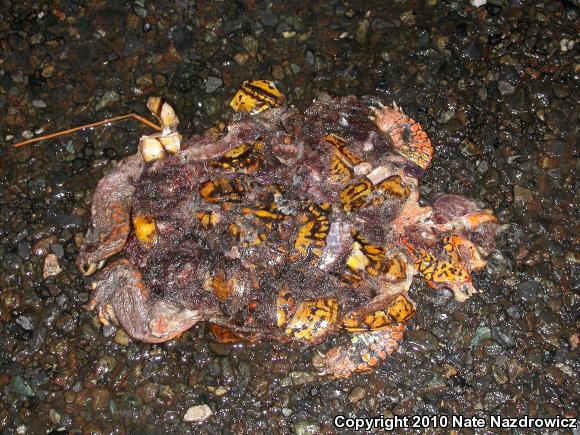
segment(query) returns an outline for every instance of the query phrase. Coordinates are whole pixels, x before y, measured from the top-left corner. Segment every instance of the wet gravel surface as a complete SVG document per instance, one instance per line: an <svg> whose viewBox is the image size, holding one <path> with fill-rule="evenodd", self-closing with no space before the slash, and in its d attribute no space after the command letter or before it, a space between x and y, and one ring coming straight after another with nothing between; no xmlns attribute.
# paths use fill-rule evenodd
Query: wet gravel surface
<svg viewBox="0 0 580 435"><path fill-rule="evenodd" d="M77 433L197 432L214 433L333 433L332 418L338 414L361 416L431 414L579 417L579 314L577 134L578 116L578 3L573 0L534 2L492 0L478 8L465 1L395 1L386 8L383 1L248 2L101 0L96 2L4 0L0 13L0 433L34 433L62 430ZM132 121L15 149L10 146L20 139L128 112L147 114L145 103L149 95L165 95L180 116L182 134L200 133L232 116L226 104L242 80L250 78L274 79L292 103L302 105L322 90L336 95L373 94L398 103L428 131L436 148L436 157L423 185L424 197L439 190L464 195L493 208L506 228L486 270L475 278L483 293L462 304L416 280L410 294L419 305L399 351L375 372L338 381L315 378L310 362L315 350L296 344L223 345L212 342L203 325L164 345L147 345L131 341L123 332L101 327L94 315L81 309L89 294L73 263L88 220L91 196L99 177L118 159L135 152L138 138L149 131ZM183 421L189 408L196 406L187 420L213 413L204 423Z"/></svg>

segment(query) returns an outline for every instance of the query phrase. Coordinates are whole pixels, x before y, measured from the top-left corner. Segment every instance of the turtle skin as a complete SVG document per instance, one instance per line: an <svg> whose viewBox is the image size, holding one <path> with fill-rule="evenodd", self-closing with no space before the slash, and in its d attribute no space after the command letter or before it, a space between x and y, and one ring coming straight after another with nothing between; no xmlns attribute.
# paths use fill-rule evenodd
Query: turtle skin
<svg viewBox="0 0 580 435"><path fill-rule="evenodd" d="M99 182L93 197L91 221L76 263L85 276L92 274L112 256L118 256L92 280L92 296L86 308L97 310L101 323L121 325L135 340L156 344L174 338L198 322L207 321L218 340L294 340L309 344L321 343L332 333L349 333L349 342L315 358L314 364L321 373L340 378L371 369L398 348L406 322L417 309L407 293L415 275L421 275L432 288L449 287L461 302L476 292L470 274L485 267L485 258L492 249L497 223L491 212L460 196L436 194L428 206L419 206L419 182L431 161L434 149L422 127L397 107L385 107L373 99L333 98L323 93L304 111L286 105L271 81L245 82L230 104L238 112L226 132L190 138L179 151L147 161L145 149L125 159ZM173 121L162 135L174 135L177 122Z"/></svg>

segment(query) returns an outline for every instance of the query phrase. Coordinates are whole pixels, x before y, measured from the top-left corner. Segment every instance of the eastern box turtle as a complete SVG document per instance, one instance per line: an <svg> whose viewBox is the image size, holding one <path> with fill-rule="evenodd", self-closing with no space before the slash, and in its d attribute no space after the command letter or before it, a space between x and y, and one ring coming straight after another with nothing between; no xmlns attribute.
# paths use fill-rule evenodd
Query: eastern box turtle
<svg viewBox="0 0 580 435"><path fill-rule="evenodd" d="M403 336L404 322L414 314L416 307L407 292L415 275L421 275L431 287L448 287L460 302L476 292L470 274L484 267L486 257L492 249L497 223L492 213L457 195L435 195L430 206L419 206L419 181L431 162L434 150L423 128L396 106L387 108L374 99L334 98L322 93L304 112L287 105L283 96L270 81L246 81L230 103L237 113L225 132L195 136L183 144L177 129L178 119L170 105L152 97L147 104L163 125L163 132L141 138L138 154L127 157L99 182L93 197L91 223L78 255L78 267L87 276L97 271L111 255L123 256L105 267L94 280L88 309L97 309L101 322L120 325L136 340L155 343L172 339L200 321L207 321L219 340L295 340L310 344L322 343L330 333L351 333L348 345L335 347L315 361L320 372L339 377L370 369L395 350Z"/></svg>

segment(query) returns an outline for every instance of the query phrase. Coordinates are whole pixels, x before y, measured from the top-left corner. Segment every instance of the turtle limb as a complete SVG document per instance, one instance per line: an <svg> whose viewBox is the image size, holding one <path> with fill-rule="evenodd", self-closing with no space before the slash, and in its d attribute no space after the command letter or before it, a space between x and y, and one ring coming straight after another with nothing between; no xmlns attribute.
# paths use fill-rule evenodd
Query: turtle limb
<svg viewBox="0 0 580 435"><path fill-rule="evenodd" d="M158 343L172 339L191 327L203 318L198 310L190 310L167 301L158 299L152 300L149 291L143 282L140 273L137 268L125 259L113 263L103 270L93 284L93 294L86 308L90 310L96 309L100 320L103 324L113 323L123 327L129 336L139 341L151 343Z"/></svg>
<svg viewBox="0 0 580 435"><path fill-rule="evenodd" d="M329 375L335 378L347 378L356 372L366 372L371 370L385 359L397 349L400 341L403 337L404 325L401 323L397 323L378 330L351 334L350 344L335 347L331 349L325 354L319 354L314 357L313 364L319 371L321 375Z"/></svg>
<svg viewBox="0 0 580 435"><path fill-rule="evenodd" d="M116 169L99 181L92 200L91 217L89 228L83 240L77 259L77 266L84 275L91 275L103 264L106 259L119 252L125 245L130 229L130 222L131 200L134 190L132 182L140 176L144 166L144 162L140 154L135 154L124 159Z"/></svg>
<svg viewBox="0 0 580 435"><path fill-rule="evenodd" d="M374 114L374 121L380 131L387 135L393 144L397 152L424 170L428 168L431 163L434 152L433 147L426 133L418 122L407 116L400 107L393 105L393 107L385 106L380 108L370 107Z"/></svg>
<svg viewBox="0 0 580 435"><path fill-rule="evenodd" d="M474 231L480 226L484 224L498 224L497 219L490 210L482 210L472 201L461 196L448 194L435 194L431 200L433 212L433 221L440 231L463 230L469 233Z"/></svg>

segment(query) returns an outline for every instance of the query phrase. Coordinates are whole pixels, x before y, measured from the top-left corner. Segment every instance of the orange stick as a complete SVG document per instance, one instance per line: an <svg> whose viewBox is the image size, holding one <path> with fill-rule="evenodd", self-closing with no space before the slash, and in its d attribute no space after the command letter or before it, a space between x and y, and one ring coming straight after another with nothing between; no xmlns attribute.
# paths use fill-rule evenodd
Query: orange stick
<svg viewBox="0 0 580 435"><path fill-rule="evenodd" d="M33 138L14 144L13 147L18 147L32 143L72 133L83 129L95 127L126 119L132 118L154 129L161 131L161 127L142 117L134 113L127 114L107 119L97 122L80 126L65 130Z"/></svg>

